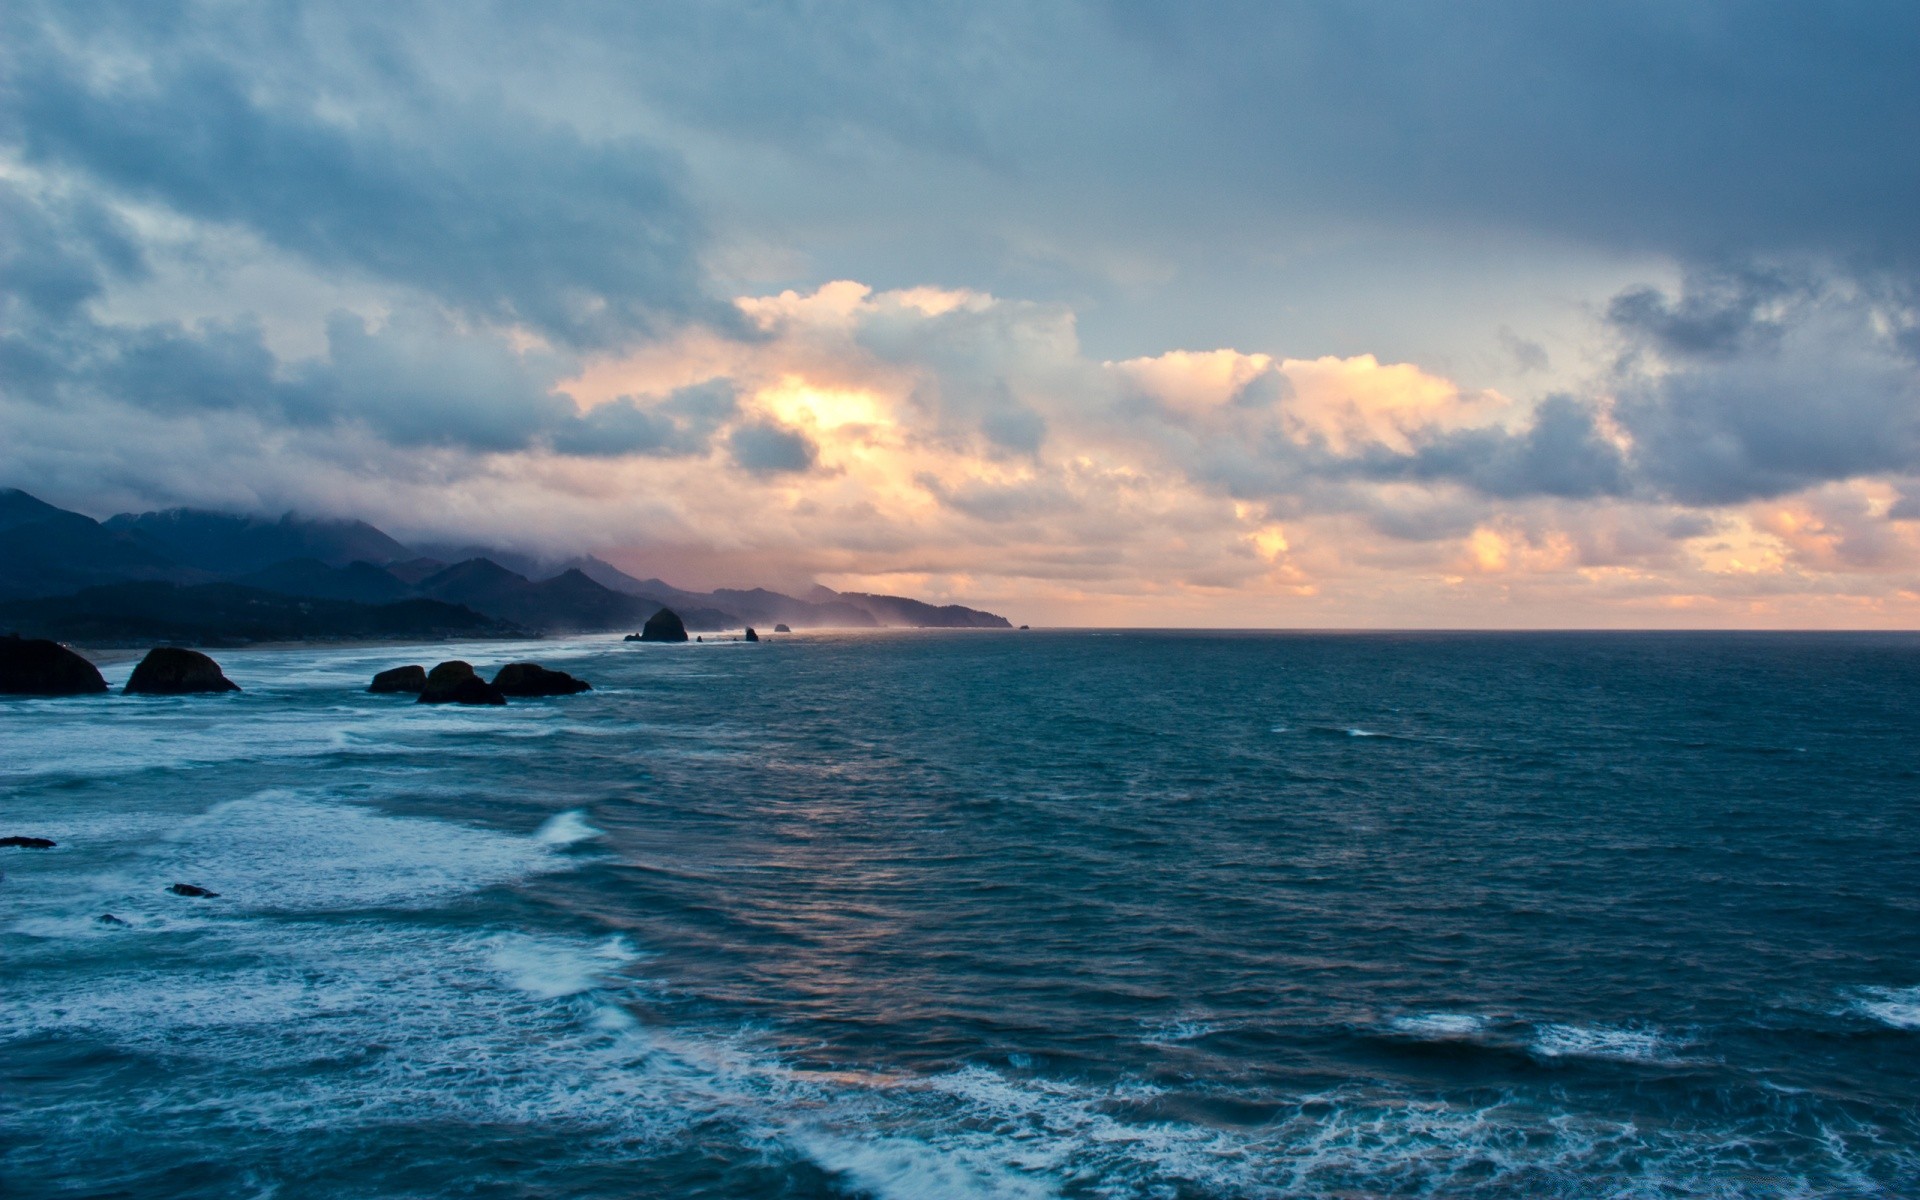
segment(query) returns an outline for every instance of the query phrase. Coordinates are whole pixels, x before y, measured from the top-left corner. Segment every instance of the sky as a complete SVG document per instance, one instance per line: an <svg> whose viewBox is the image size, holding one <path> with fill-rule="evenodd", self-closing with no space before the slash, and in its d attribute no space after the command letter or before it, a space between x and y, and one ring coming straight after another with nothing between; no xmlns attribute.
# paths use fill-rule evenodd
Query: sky
<svg viewBox="0 0 1920 1200"><path fill-rule="evenodd" d="M175 506L365 518L403 538L599 556L686 587L824 585L978 604L1034 624L1268 627L1920 627L1920 6L1876 2L1023 3L199 3L12 0L0 8L0 482L94 515Z"/></svg>

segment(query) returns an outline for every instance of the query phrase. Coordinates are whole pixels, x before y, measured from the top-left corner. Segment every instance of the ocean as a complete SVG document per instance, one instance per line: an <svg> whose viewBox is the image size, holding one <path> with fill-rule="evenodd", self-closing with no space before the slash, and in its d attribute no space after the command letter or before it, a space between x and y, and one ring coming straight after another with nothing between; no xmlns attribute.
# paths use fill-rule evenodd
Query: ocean
<svg viewBox="0 0 1920 1200"><path fill-rule="evenodd" d="M0 834L50 837L54 850L0 849L0 1191L10 1197L1715 1197L1920 1196L1920 638L1912 635L1025 632L900 631L661 647L598 637L530 643L216 652L239 695L0 701ZM594 692L488 710L432 707L363 692L376 669L455 656L483 668L531 658L591 680Z"/></svg>

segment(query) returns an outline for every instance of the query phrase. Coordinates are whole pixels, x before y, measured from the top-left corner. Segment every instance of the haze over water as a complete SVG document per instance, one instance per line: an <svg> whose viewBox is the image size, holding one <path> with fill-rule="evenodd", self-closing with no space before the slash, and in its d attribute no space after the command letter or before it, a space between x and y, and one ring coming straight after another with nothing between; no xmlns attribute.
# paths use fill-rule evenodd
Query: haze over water
<svg viewBox="0 0 1920 1200"><path fill-rule="evenodd" d="M1920 1192L1920 782L1911 715L1920 704L1920 639L1913 636L1034 633L809 635L758 645L632 646L602 637L529 645L222 652L233 697L9 700L0 711L0 833L54 837L54 851L0 851L0 1182L9 1196L1034 1196L1889 1197ZM377 668L450 656L492 666L532 656L595 684L579 697L454 712L361 691ZM165 893L177 881L220 892L204 902Z"/></svg>

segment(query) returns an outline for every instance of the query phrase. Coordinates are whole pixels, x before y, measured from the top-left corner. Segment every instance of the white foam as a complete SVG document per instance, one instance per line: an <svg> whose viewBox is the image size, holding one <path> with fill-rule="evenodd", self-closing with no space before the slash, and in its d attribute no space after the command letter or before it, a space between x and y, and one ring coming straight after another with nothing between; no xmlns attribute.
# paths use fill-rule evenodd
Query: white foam
<svg viewBox="0 0 1920 1200"><path fill-rule="evenodd" d="M1634 1028L1561 1024L1548 1024L1537 1028L1530 1048L1535 1054L1547 1058L1577 1058L1646 1063L1667 1063L1675 1061L1676 1043L1671 1037L1660 1032Z"/></svg>
<svg viewBox="0 0 1920 1200"><path fill-rule="evenodd" d="M589 947L563 940L517 933L505 933L493 937L488 962L517 989L545 1000L591 991L607 979L612 969L637 957L631 946L617 935L598 945Z"/></svg>
<svg viewBox="0 0 1920 1200"><path fill-rule="evenodd" d="M601 831L589 824L582 810L575 809L562 812L550 818L540 826L534 835L537 841L550 846L566 846L601 836Z"/></svg>
<svg viewBox="0 0 1920 1200"><path fill-rule="evenodd" d="M862 1191L887 1200L971 1200L993 1198L1040 1200L1060 1194L1052 1182L974 1150L940 1148L910 1137L850 1137L822 1131L802 1129L791 1134L790 1139L814 1161L833 1174L844 1176Z"/></svg>
<svg viewBox="0 0 1920 1200"><path fill-rule="evenodd" d="M1358 727L1350 727L1345 730L1347 736L1355 738L1377 738L1389 736L1385 734Z"/></svg>
<svg viewBox="0 0 1920 1200"><path fill-rule="evenodd" d="M229 904L257 910L340 910L416 906L568 865L539 841L437 820L386 815L362 806L335 803L293 792L275 790L219 805L188 822L154 853L157 872L172 879L188 879L220 893Z"/></svg>
<svg viewBox="0 0 1920 1200"><path fill-rule="evenodd" d="M1920 1030L1920 986L1904 988L1870 987L1862 989L1863 995L1850 1006L1858 1012L1891 1027L1906 1030Z"/></svg>
<svg viewBox="0 0 1920 1200"><path fill-rule="evenodd" d="M1439 1040L1462 1040L1471 1039L1485 1032L1489 1024L1487 1018L1476 1014L1455 1012L1432 1012L1399 1016L1388 1021L1388 1028L1395 1033L1417 1038Z"/></svg>
<svg viewBox="0 0 1920 1200"><path fill-rule="evenodd" d="M1194 1019L1178 1019L1153 1026L1140 1040L1143 1044L1156 1045L1172 1044L1200 1039L1216 1031L1216 1025L1205 1021Z"/></svg>

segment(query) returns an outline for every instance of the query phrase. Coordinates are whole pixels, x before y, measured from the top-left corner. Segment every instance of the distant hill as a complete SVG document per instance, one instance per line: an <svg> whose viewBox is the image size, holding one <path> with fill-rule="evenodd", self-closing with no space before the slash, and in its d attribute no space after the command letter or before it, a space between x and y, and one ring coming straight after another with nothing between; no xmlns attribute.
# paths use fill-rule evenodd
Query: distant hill
<svg viewBox="0 0 1920 1200"><path fill-rule="evenodd" d="M762 588L693 592L655 578L639 579L593 556L558 561L479 547L409 547L364 521L302 518L291 512L276 519L183 509L115 516L104 522L56 507L17 489L0 489L0 626L76 640L171 638L214 644L238 641L396 637L477 636L636 630L661 607L672 607L689 630L708 632L784 623L796 629L877 627L1010 628L1005 618L957 605L934 606L909 598L814 589L804 600Z"/></svg>
<svg viewBox="0 0 1920 1200"><path fill-rule="evenodd" d="M127 535L139 544L179 564L222 575L246 574L291 559L312 558L336 568L358 560L381 564L415 556L407 547L365 521L308 519L289 512L277 520L180 508L165 511L116 515L102 524L106 530Z"/></svg>
<svg viewBox="0 0 1920 1200"><path fill-rule="evenodd" d="M413 596L413 589L387 570L364 561L356 561L339 568L329 566L315 558L292 559L239 577L233 583L287 595L350 601L371 604L390 603Z"/></svg>
<svg viewBox="0 0 1920 1200"><path fill-rule="evenodd" d="M196 577L196 573L138 543L126 535L106 528L82 514L59 509L17 489L0 489L0 600L59 594L94 585L134 579L181 580Z"/></svg>
<svg viewBox="0 0 1920 1200"><path fill-rule="evenodd" d="M809 597L823 603L841 602L856 606L870 613L881 625L927 628L1012 628L1005 617L959 605L934 606L911 598L863 593L836 593L823 587L816 587Z"/></svg>
<svg viewBox="0 0 1920 1200"><path fill-rule="evenodd" d="M226 646L275 641L380 640L424 640L516 636L526 631L461 606L427 599L411 599L380 605L294 597L233 584L182 586L161 582L132 582L85 589L71 596L0 602L0 627L29 636L96 645L175 643L205 646Z"/></svg>
<svg viewBox="0 0 1920 1200"><path fill-rule="evenodd" d="M474 558L449 567L420 581L419 593L437 599L462 604L542 632L582 632L638 628L662 605L605 588L577 570L569 570L551 579L534 582L486 558Z"/></svg>

